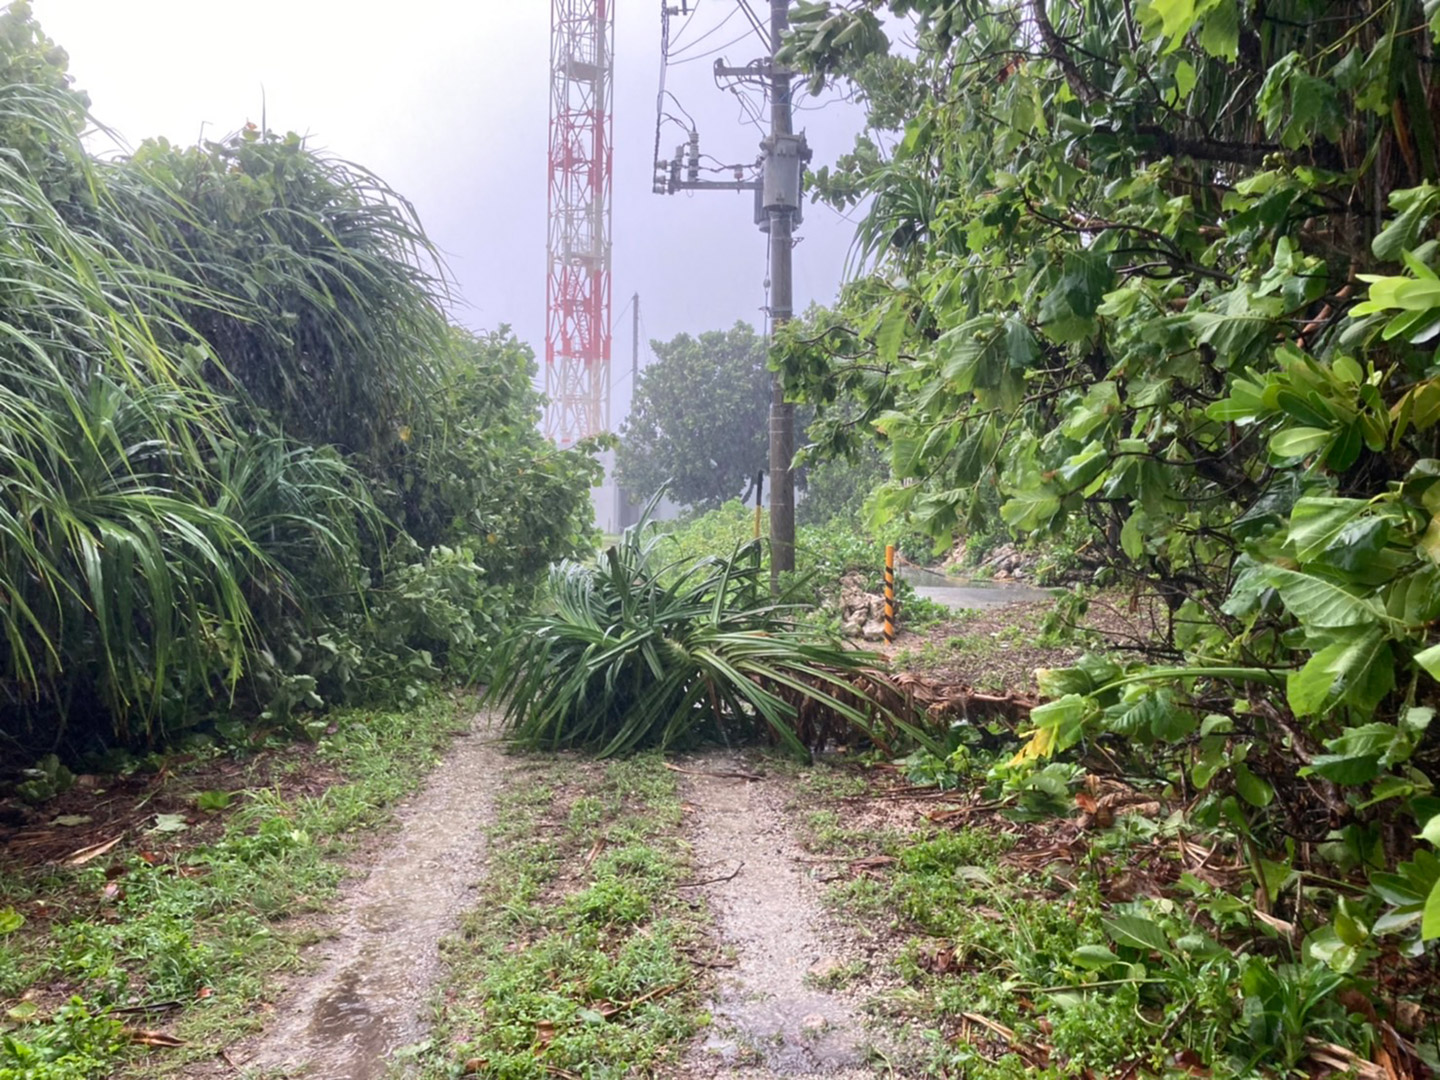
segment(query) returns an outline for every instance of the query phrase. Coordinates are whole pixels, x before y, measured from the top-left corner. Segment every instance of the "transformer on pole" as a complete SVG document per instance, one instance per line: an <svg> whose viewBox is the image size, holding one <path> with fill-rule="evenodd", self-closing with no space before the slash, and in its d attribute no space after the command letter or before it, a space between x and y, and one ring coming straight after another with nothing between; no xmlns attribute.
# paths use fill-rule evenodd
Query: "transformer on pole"
<svg viewBox="0 0 1440 1080"><path fill-rule="evenodd" d="M546 358L546 435L562 446L609 430L611 335L611 227L614 0L552 0L549 202Z"/></svg>

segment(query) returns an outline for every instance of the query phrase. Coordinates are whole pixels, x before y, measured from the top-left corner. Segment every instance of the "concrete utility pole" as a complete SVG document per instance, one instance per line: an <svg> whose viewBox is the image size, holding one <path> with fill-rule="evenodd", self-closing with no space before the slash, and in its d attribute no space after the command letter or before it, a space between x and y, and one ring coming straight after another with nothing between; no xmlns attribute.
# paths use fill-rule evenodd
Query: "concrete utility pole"
<svg viewBox="0 0 1440 1080"><path fill-rule="evenodd" d="M791 162L786 150L793 153L797 204L803 142L795 145L792 130L791 73L782 69L776 59L783 33L788 26L788 0L771 0L771 55L770 60L771 132L765 165L765 201L769 216L769 235L771 278L770 313L771 335L793 316L792 268L794 207L772 197L772 174L782 171ZM794 454L794 406L785 402L780 373L773 373L769 431L771 568L772 592L778 592L779 573L795 569L794 479L791 464ZM783 195L776 182L774 195Z"/></svg>
<svg viewBox="0 0 1440 1080"><path fill-rule="evenodd" d="M728 66L721 58L714 63L714 76L761 83L771 99L770 134L761 142L760 178L747 180L738 166L733 181L700 180L699 132L691 129L687 142L677 147L672 159L657 161L654 190L662 195L684 190L749 190L755 192L754 222L769 237L769 312L771 334L793 316L792 264L794 227L801 219L801 180L804 164L811 156L804 134L794 134L792 122L792 89L794 74L780 66L777 57L788 22L788 0L770 0L770 57L743 67ZM795 524L792 461L795 452L794 407L784 401L782 381L777 373L772 379L769 436L771 575L772 590L778 591L780 573L794 569ZM747 0L737 1L750 18ZM680 9L666 9L666 16L682 13Z"/></svg>
<svg viewBox="0 0 1440 1080"><path fill-rule="evenodd" d="M630 406L629 415L633 418L635 411L635 405L638 382L639 345L640 335L640 297L638 291L632 295L632 361L630 387ZM616 489L617 502L616 517L621 532L638 521L639 506L635 494L620 487L617 482Z"/></svg>

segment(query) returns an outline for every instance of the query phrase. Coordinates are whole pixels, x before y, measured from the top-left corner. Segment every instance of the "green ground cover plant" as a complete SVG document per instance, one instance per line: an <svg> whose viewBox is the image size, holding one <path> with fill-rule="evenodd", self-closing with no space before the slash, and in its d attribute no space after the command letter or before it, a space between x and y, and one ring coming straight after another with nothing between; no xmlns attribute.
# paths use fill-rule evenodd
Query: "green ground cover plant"
<svg viewBox="0 0 1440 1080"><path fill-rule="evenodd" d="M78 866L0 867L0 1076L7 1080L82 1080L91 1076L159 1076L214 1055L220 1047L260 1025L256 1005L269 996L274 973L295 968L309 931L283 922L291 916L326 910L345 874L344 858L358 835L385 823L396 800L417 788L453 734L467 723L465 704L436 695L406 711L343 710L332 714L306 767L323 773L326 783L317 794L284 795L284 783L195 794L196 814L154 813L136 838ZM148 1052L135 1032L160 1025L184 1044ZM278 745L260 754L283 765L283 749ZM211 756L234 757L238 751L216 749ZM187 837L202 830L207 839L192 843ZM218 815L223 824L209 825L206 814ZM183 770L170 783L185 784Z"/></svg>
<svg viewBox="0 0 1440 1080"><path fill-rule="evenodd" d="M833 911L882 941L880 978L860 979L871 1011L908 1032L892 1065L912 1074L979 1077L1174 1074L1200 1062L1215 1077L1278 1075L1315 1068L1310 1056L1320 1044L1338 1044L1366 1058L1383 1036L1372 1008L1353 996L1341 974L1301 960L1282 934L1249 916L1245 902L1188 874L1166 873L1156 837L1174 837L1177 824L1132 816L1076 841L1055 831L1051 813L1024 827L987 815L969 825L918 828L838 826L838 810L854 819L857 773L818 768L801 782L806 814L807 846L830 857L889 861L830 888L826 898ZM1000 753L955 753L949 765L958 804L973 792L987 805L1006 800L1002 784L983 785L1014 747ZM908 775L911 780L932 780L933 763L916 754ZM1137 898L1131 883L1138 877L1169 883ZM1012 819L1024 819L1025 790L1011 791ZM1216 837L1191 831L1192 843L1211 843Z"/></svg>
<svg viewBox="0 0 1440 1080"><path fill-rule="evenodd" d="M864 575L864 588L875 593L883 589L885 542L864 531L854 520L839 515L822 523L802 525L797 529L795 592L827 611L835 600L833 584L846 574L857 571ZM755 536L755 509L732 499L713 510L684 518L675 525L662 524L666 538L664 553L674 560L676 570L706 556L725 558ZM896 583L896 593L906 625L924 627L933 625L948 615L950 610L916 594L912 585L901 576ZM928 543L909 536L902 550L921 562L928 560ZM761 538L768 537L768 514L761 513ZM762 557L768 567L768 555L762 548Z"/></svg>
<svg viewBox="0 0 1440 1080"><path fill-rule="evenodd" d="M429 1044L418 1052L423 1077L449 1077L458 1073L519 1079L567 1075L610 1078L652 1074L676 1058L706 1019L701 1006L707 926L703 910L688 903L680 886L693 876L688 847L677 834L683 813L674 775L655 753L601 763L568 756L519 759L515 780L500 798L497 822L491 831L492 854L479 905L446 950L450 970L437 998L437 1028Z"/></svg>

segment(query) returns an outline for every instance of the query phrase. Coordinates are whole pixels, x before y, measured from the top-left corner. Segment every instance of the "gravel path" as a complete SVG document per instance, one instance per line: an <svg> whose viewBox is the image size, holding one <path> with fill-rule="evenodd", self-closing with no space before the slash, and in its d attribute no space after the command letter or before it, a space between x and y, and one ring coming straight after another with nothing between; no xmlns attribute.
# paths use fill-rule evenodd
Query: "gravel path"
<svg viewBox="0 0 1440 1080"><path fill-rule="evenodd" d="M709 1037L691 1056L686 1072L692 1077L717 1076L747 1080L781 1076L872 1077L864 1063L866 1039L857 1007L847 995L815 988L806 978L837 962L821 904L820 886L805 873L802 850L784 811L793 786L784 778L753 780L715 774L746 771L739 755L713 754L685 760L689 831L701 879L726 877L739 866L733 878L710 883L701 888L715 916L721 946L734 949L737 966L722 973Z"/></svg>
<svg viewBox="0 0 1440 1080"><path fill-rule="evenodd" d="M509 769L485 720L478 718L471 734L457 739L425 789L398 808L399 830L379 854L369 875L350 889L335 909L341 913L335 936L317 946L319 967L284 994L264 1035L229 1051L229 1059L248 1076L303 1073L307 1080L373 1080L384 1075L393 1051L424 1038L428 996L440 973L439 940L452 930L467 907L485 858L485 831L493 816L493 797Z"/></svg>

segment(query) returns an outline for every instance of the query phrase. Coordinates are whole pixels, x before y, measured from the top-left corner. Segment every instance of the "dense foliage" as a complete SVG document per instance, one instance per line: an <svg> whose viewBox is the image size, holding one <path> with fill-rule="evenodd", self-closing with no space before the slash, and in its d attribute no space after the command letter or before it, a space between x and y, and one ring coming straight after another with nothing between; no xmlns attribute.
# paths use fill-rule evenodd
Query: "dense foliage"
<svg viewBox="0 0 1440 1080"><path fill-rule="evenodd" d="M1018 536L1046 537L1088 522L1087 545L1137 597L1158 596L1166 628L1143 664L1099 659L1041 676L1045 693L1022 764L1100 743L1136 751L1129 763L1194 796L1192 820L1238 833L1267 910L1295 921L1307 961L1363 980L1388 951L1420 955L1440 933L1440 811L1436 709L1440 704L1440 451L1440 274L1435 7L1407 0L1084 0L1080 1L856 0L798 4L786 55L818 80L847 75L870 103L872 129L848 156L815 176L819 196L845 207L870 197L858 238L864 264L837 307L796 323L780 351L790 391L823 410L813 434L823 450L846 450L870 433L884 446L893 476L870 504L877 522L902 519L943 539L978 525L995 488L1003 521ZM913 56L888 55L884 10L919 27Z"/></svg>
<svg viewBox="0 0 1440 1080"><path fill-rule="evenodd" d="M89 101L70 88L65 53L42 35L24 2L0 13L0 434L0 738L20 750L81 749L100 738L156 738L186 725L288 715L338 701L411 696L446 667L464 673L480 662L491 621L525 600L535 568L588 544L590 458L553 452L536 432L532 355L505 331L476 337L447 326L435 255L407 204L366 171L311 151L302 140L247 128L234 138L183 150L153 142L123 161L94 161L81 143Z"/></svg>
<svg viewBox="0 0 1440 1080"><path fill-rule="evenodd" d="M709 509L744 494L768 462L768 416L772 389L765 342L747 323L739 322L729 330L704 332L697 338L683 332L668 342L651 342L656 358L639 374L632 413L623 426L617 456L617 474L625 489L647 495L668 486L668 495L683 506Z"/></svg>

